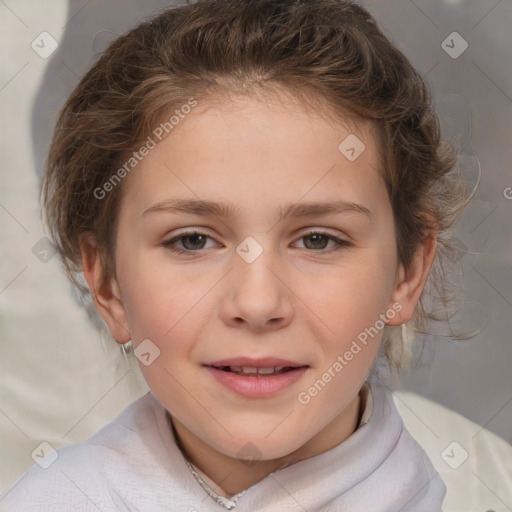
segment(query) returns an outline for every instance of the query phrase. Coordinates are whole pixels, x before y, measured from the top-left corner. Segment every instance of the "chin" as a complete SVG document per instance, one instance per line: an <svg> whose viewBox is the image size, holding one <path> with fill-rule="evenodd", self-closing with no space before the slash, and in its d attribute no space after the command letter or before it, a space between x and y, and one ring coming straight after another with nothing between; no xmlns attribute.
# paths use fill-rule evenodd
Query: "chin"
<svg viewBox="0 0 512 512"><path fill-rule="evenodd" d="M213 448L227 456L246 461L248 466L259 461L268 461L286 457L303 446L303 442L298 442L290 443L290 439L298 439L295 435L288 430L284 436L275 436L270 440L268 435L268 431L263 432L247 432L247 435L242 437L238 434L237 439L231 438L224 443L212 445Z"/></svg>

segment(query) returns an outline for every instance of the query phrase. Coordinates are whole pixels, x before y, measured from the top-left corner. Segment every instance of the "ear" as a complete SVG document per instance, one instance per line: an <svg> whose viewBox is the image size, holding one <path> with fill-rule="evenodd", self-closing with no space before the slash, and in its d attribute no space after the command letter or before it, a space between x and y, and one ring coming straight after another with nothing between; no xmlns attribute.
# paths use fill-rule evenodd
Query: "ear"
<svg viewBox="0 0 512 512"><path fill-rule="evenodd" d="M105 267L95 236L91 233L85 233L80 236L80 245L82 256L82 263L84 276L90 290L97 310L107 325L114 339L120 343L125 343L131 339L131 337L126 320L125 309L121 297L118 283L115 277L108 276Z"/></svg>
<svg viewBox="0 0 512 512"><path fill-rule="evenodd" d="M401 263L399 266L395 282L395 286L391 300L390 305L397 303L401 304L402 308L396 316L388 321L388 325L399 325L408 321L412 318L428 277L435 256L437 243L437 229L431 229L426 236L415 252L409 268L406 271Z"/></svg>

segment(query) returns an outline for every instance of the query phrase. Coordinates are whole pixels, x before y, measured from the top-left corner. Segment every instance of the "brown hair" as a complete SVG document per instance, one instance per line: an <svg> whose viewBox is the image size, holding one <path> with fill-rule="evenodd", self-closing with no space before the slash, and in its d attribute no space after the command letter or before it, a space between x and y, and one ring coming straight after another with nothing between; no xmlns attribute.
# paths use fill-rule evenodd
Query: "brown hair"
<svg viewBox="0 0 512 512"><path fill-rule="evenodd" d="M114 258L116 224L122 182L99 200L95 192L111 178L127 153L136 149L168 112L190 101L229 94L253 93L257 90L284 90L306 101L322 104L325 114L352 115L356 119L370 120L377 129L380 140L383 176L393 209L399 261L407 268L417 247L432 227L427 219L433 219L438 230L436 259L429 278L429 293L446 302L445 259L451 249L449 232L459 212L469 199L459 175L454 172L457 156L455 149L441 140L439 123L426 85L407 59L381 32L372 16L363 8L352 2L337 0L201 0L195 3L174 7L139 25L114 41L76 87L59 115L48 157L42 197L46 224L71 280L86 294L86 289L77 278L82 270L79 237L86 232L93 232L104 255L106 272L115 275ZM388 362L397 368L405 366L410 358L410 349L391 336L384 336L384 346ZM420 300L414 320L414 329L421 332L429 316Z"/></svg>

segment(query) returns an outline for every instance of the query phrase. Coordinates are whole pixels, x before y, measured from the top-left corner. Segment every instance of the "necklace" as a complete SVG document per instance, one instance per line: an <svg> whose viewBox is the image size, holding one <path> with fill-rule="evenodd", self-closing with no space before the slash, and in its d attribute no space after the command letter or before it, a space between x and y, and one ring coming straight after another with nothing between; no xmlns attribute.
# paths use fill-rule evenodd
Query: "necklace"
<svg viewBox="0 0 512 512"><path fill-rule="evenodd" d="M167 411L166 415L169 423L170 423L177 445L182 454L187 465L192 474L207 494L219 504L228 510L232 510L236 505L236 501L247 491L245 490L229 498L220 495L211 488L204 480L198 472L200 470L194 466L190 460L184 448L178 435L169 412Z"/></svg>

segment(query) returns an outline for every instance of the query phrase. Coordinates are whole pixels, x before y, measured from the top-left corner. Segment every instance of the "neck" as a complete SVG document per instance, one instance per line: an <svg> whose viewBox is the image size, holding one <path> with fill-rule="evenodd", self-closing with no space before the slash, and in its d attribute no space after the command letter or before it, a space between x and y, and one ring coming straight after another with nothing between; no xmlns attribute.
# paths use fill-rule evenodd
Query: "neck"
<svg viewBox="0 0 512 512"><path fill-rule="evenodd" d="M225 497L230 497L250 487L263 479L271 473L300 461L323 453L335 447L349 437L357 428L362 413L359 393L344 411L322 430L306 443L296 450L282 457L270 460L261 460L254 464L249 464L245 461L225 455L214 449L193 433L175 417L169 417L177 444L185 458L217 485L214 490L219 494Z"/></svg>

